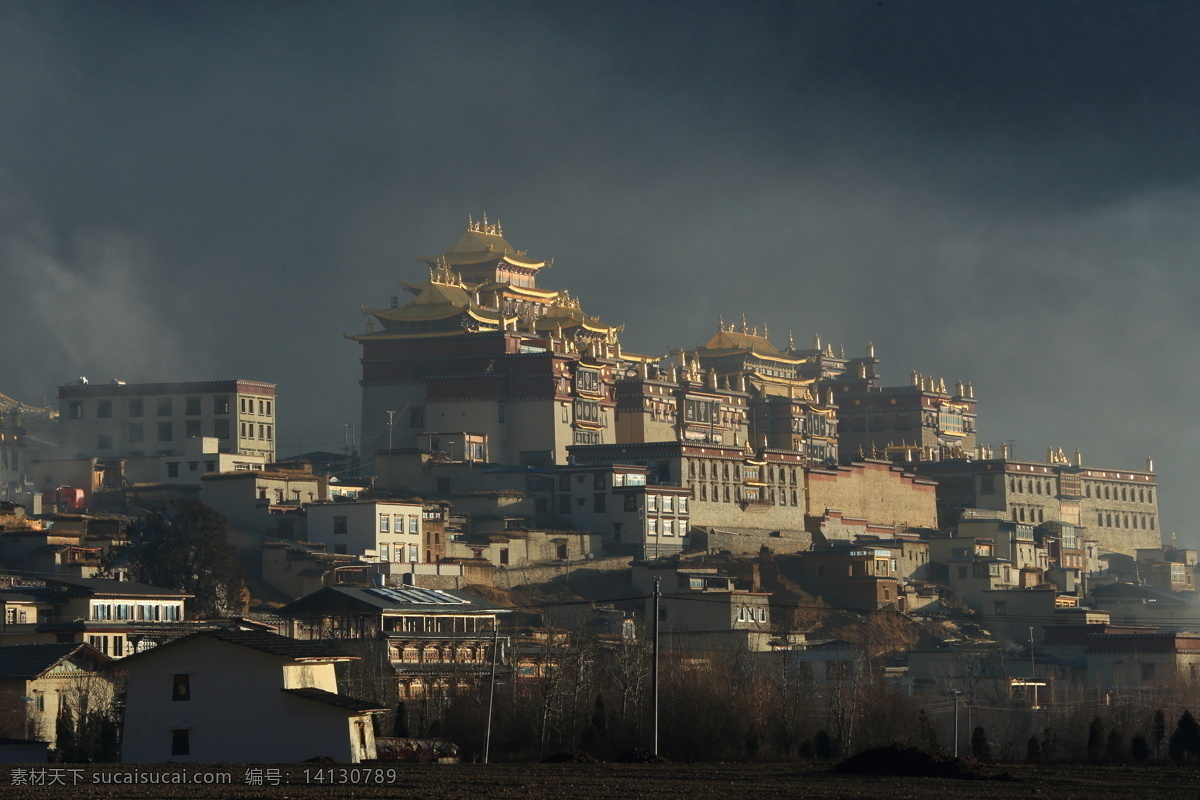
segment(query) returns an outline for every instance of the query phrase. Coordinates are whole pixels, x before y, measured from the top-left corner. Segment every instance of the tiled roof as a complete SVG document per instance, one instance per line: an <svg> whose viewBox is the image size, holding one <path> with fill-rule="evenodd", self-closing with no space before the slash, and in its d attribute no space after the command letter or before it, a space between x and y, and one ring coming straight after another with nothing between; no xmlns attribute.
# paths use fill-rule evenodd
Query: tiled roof
<svg viewBox="0 0 1200 800"><path fill-rule="evenodd" d="M283 692L307 699L324 703L357 713L364 713L383 712L389 710L377 704L315 688L300 688L282 689Z"/></svg>
<svg viewBox="0 0 1200 800"><path fill-rule="evenodd" d="M193 597L191 595L174 590L128 581L98 578L79 578L55 575L42 578L49 584L63 586L76 593L98 594L116 596L149 596L183 598Z"/></svg>
<svg viewBox="0 0 1200 800"><path fill-rule="evenodd" d="M82 648L92 649L87 645L79 642L63 643L0 646L0 679L33 679L45 672L62 660ZM98 653L92 654L106 660L110 660Z"/></svg>
<svg viewBox="0 0 1200 800"><path fill-rule="evenodd" d="M268 632L219 629L201 632L196 635L215 639L231 644L239 645L281 657L299 660L319 660L355 658L327 642L303 641Z"/></svg>
<svg viewBox="0 0 1200 800"><path fill-rule="evenodd" d="M426 610L439 613L459 613L504 612L508 610L457 590L431 590L408 587L389 589L374 587L330 586L298 599L278 610L279 615L289 618L315 610L320 611L340 601L347 601L385 611Z"/></svg>

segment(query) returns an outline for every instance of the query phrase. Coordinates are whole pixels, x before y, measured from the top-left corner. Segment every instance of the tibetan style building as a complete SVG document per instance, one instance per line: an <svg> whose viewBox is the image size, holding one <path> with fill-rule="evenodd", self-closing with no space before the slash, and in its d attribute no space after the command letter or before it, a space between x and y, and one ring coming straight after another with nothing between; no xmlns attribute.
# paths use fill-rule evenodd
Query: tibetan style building
<svg viewBox="0 0 1200 800"><path fill-rule="evenodd" d="M623 328L601 322L567 292L537 287L538 275L553 263L512 247L498 224L469 221L459 241L439 255L419 258L429 268L427 281L399 283L414 297L403 306L394 294L389 308L365 308L366 332L347 336L362 345L362 438L365 451L417 447L433 438L469 434L476 444L473 459L504 465L545 467L567 463L570 446L674 442L799 453L807 463L846 463L870 456L899 461L935 460L973 451L975 403L971 386L960 383L951 395L943 382L915 375L911 387L880 387L873 345L862 358L849 358L815 338L812 350L797 349L791 337L782 351L771 342L766 329L721 324L705 345L673 352L673 358L623 353L618 337Z"/></svg>
<svg viewBox="0 0 1200 800"><path fill-rule="evenodd" d="M365 451L418 447L423 434L467 432L480 436L483 459L499 464L547 466L566 461L568 445L612 443L615 375L639 361L639 357L622 355L617 335L621 329L584 313L579 300L564 292L537 288L537 275L552 262L531 257L509 245L499 224L471 220L460 240L437 257L422 258L429 266L429 280L401 285L416 297L402 307L394 296L389 309L362 309L368 318L365 333L347 336L362 345L362 440Z"/></svg>
<svg viewBox="0 0 1200 800"><path fill-rule="evenodd" d="M749 393L748 424L750 439L755 446L802 453L810 460L819 462L838 458L837 410L827 393L822 393L818 375L809 375L811 358L796 352L790 339L786 350L780 351L770 342L765 325L761 336L756 328L748 328L744 316L739 330L719 322L717 332L704 346L696 348L690 355L712 376L715 383L738 387Z"/></svg>

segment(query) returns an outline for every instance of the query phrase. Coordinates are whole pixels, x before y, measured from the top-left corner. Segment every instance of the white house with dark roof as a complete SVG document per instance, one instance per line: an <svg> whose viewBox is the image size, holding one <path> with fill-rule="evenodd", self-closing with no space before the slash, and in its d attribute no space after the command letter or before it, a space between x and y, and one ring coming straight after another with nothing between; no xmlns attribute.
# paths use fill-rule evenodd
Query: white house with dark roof
<svg viewBox="0 0 1200 800"><path fill-rule="evenodd" d="M67 708L75 710L104 708L113 698L113 686L102 671L113 660L87 644L75 642L61 643L31 644L0 647L0 695L21 699L25 716L25 733L29 738L47 742L51 748L56 747L57 721Z"/></svg>
<svg viewBox="0 0 1200 800"><path fill-rule="evenodd" d="M127 704L121 761L128 763L183 762L284 763L323 757L350 764L377 757L371 715L386 710L376 704L338 694L335 663L356 659L317 642L304 642L268 633L220 630L195 633L123 660L128 676Z"/></svg>

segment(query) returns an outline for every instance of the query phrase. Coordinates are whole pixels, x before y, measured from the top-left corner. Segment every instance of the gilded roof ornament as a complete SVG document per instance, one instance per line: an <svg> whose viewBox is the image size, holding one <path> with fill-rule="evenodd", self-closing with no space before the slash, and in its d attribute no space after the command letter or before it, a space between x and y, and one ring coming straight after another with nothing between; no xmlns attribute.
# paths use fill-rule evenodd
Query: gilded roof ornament
<svg viewBox="0 0 1200 800"><path fill-rule="evenodd" d="M462 286L461 275L454 271L447 261L444 255L437 257L435 263L430 269L430 282L435 284L455 286Z"/></svg>
<svg viewBox="0 0 1200 800"><path fill-rule="evenodd" d="M498 219L494 224L489 224L486 213L485 213L480 221L475 221L471 215L468 216L467 232L499 236L503 236L502 228Z"/></svg>

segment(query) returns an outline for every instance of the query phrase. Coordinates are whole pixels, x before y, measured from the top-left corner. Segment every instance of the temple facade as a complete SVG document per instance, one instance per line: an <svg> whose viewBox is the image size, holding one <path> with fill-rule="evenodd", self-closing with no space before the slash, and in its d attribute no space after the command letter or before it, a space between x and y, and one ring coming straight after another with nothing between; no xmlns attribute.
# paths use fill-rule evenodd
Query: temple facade
<svg viewBox="0 0 1200 800"><path fill-rule="evenodd" d="M430 433L473 433L483 461L508 465L548 466L565 462L569 445L613 443L616 376L639 360L622 356L617 327L585 314L579 301L565 292L541 289L536 286L538 273L553 262L533 258L509 245L499 224L480 221L469 219L466 231L455 244L436 257L420 258L428 265L429 279L418 283L400 282L415 298L401 306L394 295L389 308L364 308L366 332L346 336L362 345L362 439L364 452L421 446Z"/></svg>

